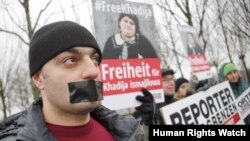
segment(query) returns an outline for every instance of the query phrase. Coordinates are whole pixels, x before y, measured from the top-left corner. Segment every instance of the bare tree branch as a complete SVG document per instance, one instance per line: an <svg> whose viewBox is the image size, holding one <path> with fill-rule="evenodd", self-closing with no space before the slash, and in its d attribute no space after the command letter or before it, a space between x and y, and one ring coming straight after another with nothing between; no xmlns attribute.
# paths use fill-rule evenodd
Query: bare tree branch
<svg viewBox="0 0 250 141"><path fill-rule="evenodd" d="M220 2L221 1L217 0L216 1L218 7L217 11L219 11L217 12L222 14L220 14L219 14L218 18L219 18L219 22L221 26L223 34L223 35L225 42L228 56L230 60L230 62L233 62L232 56L230 51L230 47L228 41L227 33L223 20L224 22L223 18L222 13L223 15L225 8L226 10L226 7L228 3L227 2L223 5L223 9L222 7L221 9Z"/></svg>
<svg viewBox="0 0 250 141"><path fill-rule="evenodd" d="M185 16L186 12L187 13L182 7L177 0L175 0L175 2L177 6ZM183 2L183 4L184 4L184 3Z"/></svg>
<svg viewBox="0 0 250 141"><path fill-rule="evenodd" d="M72 9L77 23L80 23L80 19L78 15L75 7L76 7L73 1L72 2Z"/></svg>
<svg viewBox="0 0 250 141"><path fill-rule="evenodd" d="M168 2L169 1L164 1L164 3L157 2L156 5L157 3L157 7L158 6L163 10L168 12L172 15L170 16L173 16L176 22L180 24L180 21L178 20L181 20L185 22L187 21L178 14L176 13L178 12L174 12L171 8Z"/></svg>
<svg viewBox="0 0 250 141"><path fill-rule="evenodd" d="M27 32L27 30L26 30L22 27L21 27L19 23L15 21L12 15L10 13L8 8L7 10L7 6L4 6L4 9L8 15L10 19L13 23L14 25L18 27L18 28L24 32Z"/></svg>
<svg viewBox="0 0 250 141"><path fill-rule="evenodd" d="M175 2L177 6L181 11L186 18L187 19L186 23L191 26L193 26L192 17L189 6L189 4L188 0L184 0L186 1L182 3L184 4L183 7L184 5L184 9L177 0L175 0Z"/></svg>
<svg viewBox="0 0 250 141"><path fill-rule="evenodd" d="M29 42L25 41L25 40L22 36L15 32L4 29L0 28L0 32L3 32L8 33L14 35L20 39L21 41L27 45L29 45Z"/></svg>
<svg viewBox="0 0 250 141"><path fill-rule="evenodd" d="M33 33L36 29L38 23L43 12L48 8L52 1L53 0L50 0L45 6L43 9L41 9L36 20L34 25L32 29L32 31Z"/></svg>
<svg viewBox="0 0 250 141"><path fill-rule="evenodd" d="M31 40L33 34L31 21L30 16L29 1L30 0L25 0L22 2L19 0L20 3L23 7L25 11L25 15L27 24L27 28L28 30L27 34L30 40Z"/></svg>
<svg viewBox="0 0 250 141"><path fill-rule="evenodd" d="M65 12L64 11L66 10L64 10L60 1L61 0L58 0L59 4L60 7L65 21L66 19Z"/></svg>

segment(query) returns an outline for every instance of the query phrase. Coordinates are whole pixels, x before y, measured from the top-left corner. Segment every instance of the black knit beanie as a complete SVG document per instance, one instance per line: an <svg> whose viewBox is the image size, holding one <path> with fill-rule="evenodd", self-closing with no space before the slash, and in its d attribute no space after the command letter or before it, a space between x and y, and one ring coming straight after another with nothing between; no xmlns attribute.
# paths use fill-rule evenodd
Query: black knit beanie
<svg viewBox="0 0 250 141"><path fill-rule="evenodd" d="M96 40L92 34L84 27L76 23L69 21L59 21L61 22L57 22L46 25L39 29L33 36L30 43L29 54L29 59L30 75L33 76L37 71L41 69L44 64L45 64L51 59L56 56L60 53L64 51L77 46L80 47L91 47L95 49L100 56L100 62L102 58L102 54L99 46Z"/></svg>
<svg viewBox="0 0 250 141"><path fill-rule="evenodd" d="M175 72L171 69L164 69L160 70L162 71L162 77L166 76L167 75L174 75Z"/></svg>
<svg viewBox="0 0 250 141"><path fill-rule="evenodd" d="M175 92L177 92L180 86L184 83L188 83L189 81L187 79L183 78L179 78L175 80Z"/></svg>

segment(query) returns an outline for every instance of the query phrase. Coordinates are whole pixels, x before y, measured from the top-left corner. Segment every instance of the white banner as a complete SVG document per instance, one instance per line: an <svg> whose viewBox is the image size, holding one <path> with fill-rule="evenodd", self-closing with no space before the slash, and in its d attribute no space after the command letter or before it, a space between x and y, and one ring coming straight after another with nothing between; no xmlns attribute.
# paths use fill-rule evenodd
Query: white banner
<svg viewBox="0 0 250 141"><path fill-rule="evenodd" d="M165 124L169 124L173 125L178 124L191 125L189 124L200 125L216 125L239 124L244 124L243 120L241 120L240 115L238 111L234 95L232 90L227 80L226 81L208 89L207 91L200 92L183 99L161 108L161 111Z"/></svg>
<svg viewBox="0 0 250 141"><path fill-rule="evenodd" d="M242 93L237 99L236 101L238 109L240 114L243 119L247 117L250 113L250 87Z"/></svg>

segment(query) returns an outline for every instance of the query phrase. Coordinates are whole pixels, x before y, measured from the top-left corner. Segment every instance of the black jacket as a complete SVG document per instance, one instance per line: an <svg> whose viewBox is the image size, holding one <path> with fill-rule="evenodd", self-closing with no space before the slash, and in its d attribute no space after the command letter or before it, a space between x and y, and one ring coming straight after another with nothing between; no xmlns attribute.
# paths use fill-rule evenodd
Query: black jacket
<svg viewBox="0 0 250 141"><path fill-rule="evenodd" d="M160 103L157 104L158 108L161 108L174 102L177 101L174 97L174 95L170 96L165 96L167 95L164 96L165 100L164 102Z"/></svg>
<svg viewBox="0 0 250 141"><path fill-rule="evenodd" d="M40 98L32 104L28 110L21 112L11 116L6 120L0 124L0 140L3 141L17 141L15 140L22 141L57 141L48 130L46 124L44 120L41 106L42 102L41 98ZM137 140L143 141L148 140L148 135L142 130L141 126L138 121L132 118L121 116L115 112L108 109L103 106L101 106L91 113L91 116L102 124L106 127L116 140L123 141L128 141L126 140L133 141Z"/></svg>

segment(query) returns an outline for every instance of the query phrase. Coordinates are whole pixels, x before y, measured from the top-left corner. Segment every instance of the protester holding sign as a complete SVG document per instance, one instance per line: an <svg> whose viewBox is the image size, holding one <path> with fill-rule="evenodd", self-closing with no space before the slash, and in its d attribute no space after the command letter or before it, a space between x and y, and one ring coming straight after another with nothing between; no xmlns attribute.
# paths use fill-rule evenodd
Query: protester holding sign
<svg viewBox="0 0 250 141"><path fill-rule="evenodd" d="M243 81L237 68L234 63L227 63L223 64L219 71L219 81L221 82L227 80L228 80L233 91L234 95L236 99L250 86L248 82L244 81ZM250 116L246 118L245 122L246 124L250 124Z"/></svg>
<svg viewBox="0 0 250 141"><path fill-rule="evenodd" d="M162 107L172 103L176 101L174 98L175 91L174 72L172 69L165 69L163 70L162 71L162 78L165 101L161 103L156 104L154 100L152 95L147 89L143 88L142 91L144 95L145 96L137 96L136 99L143 103L138 107L136 107L136 111L137 110L134 114L134 117L137 118L141 118L141 122L145 124L164 124L164 122L160 113L159 109Z"/></svg>
<svg viewBox="0 0 250 141"><path fill-rule="evenodd" d="M132 14L121 13L118 19L118 24L120 32L115 34L108 38L105 44L103 52L103 58L106 59L118 59L137 58L157 58L157 55L152 45L146 37L140 33L139 26L139 22L137 16Z"/></svg>
<svg viewBox="0 0 250 141"><path fill-rule="evenodd" d="M202 125L200 124L209 125L226 125L239 124L243 122L240 118L240 114L237 108L232 90L228 81L224 82L209 88L207 91L202 91L198 93L192 95L181 100L175 102L169 105L165 106L160 109L165 124L170 124L177 125L175 124L192 125Z"/></svg>
<svg viewBox="0 0 250 141"><path fill-rule="evenodd" d="M167 105L172 103L176 101L174 98L175 88L174 73L175 72L171 69L163 69L162 72L162 76L163 88L165 97L165 101L163 103L159 103L156 105L160 108Z"/></svg>

